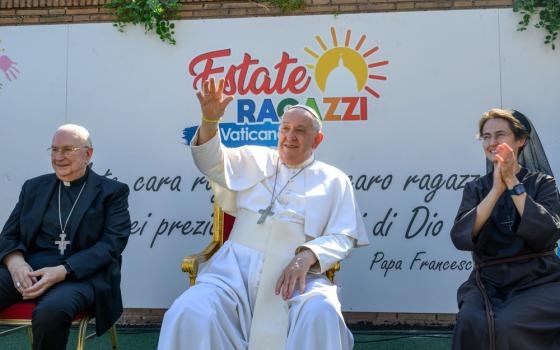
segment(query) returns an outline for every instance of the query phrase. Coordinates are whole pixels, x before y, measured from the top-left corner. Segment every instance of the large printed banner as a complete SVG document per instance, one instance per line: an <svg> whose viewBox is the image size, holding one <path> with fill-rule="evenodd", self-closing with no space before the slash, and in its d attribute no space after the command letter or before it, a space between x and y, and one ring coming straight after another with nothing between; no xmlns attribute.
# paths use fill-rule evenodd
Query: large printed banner
<svg viewBox="0 0 560 350"><path fill-rule="evenodd" d="M109 24L0 27L0 221L6 221L25 179L51 171L47 149L56 126L68 122L82 124L92 132L94 147L93 170L130 185L130 206L134 229L124 256L122 288L126 307L165 308L187 287L187 276L179 270L182 257L200 251L210 240L212 225L211 193L206 179L195 168L188 147L201 116L195 92L208 77L226 78L226 92L235 95L219 130L224 144L234 147L246 144L276 145L278 123L286 106L302 102L320 113L326 137L316 157L340 168L351 177L372 245L354 251L337 275L344 310L368 312L456 312L456 289L473 269L469 253L455 250L448 235L466 183L484 174L484 155L476 134L478 116L491 107L516 108L532 118L540 133L555 173L560 173L557 154L560 149L558 106L560 95L560 53L542 44L542 33L535 30L516 33L518 19L509 9L493 10L447 11L181 21L177 23L177 47L169 46L133 27L122 35Z"/></svg>

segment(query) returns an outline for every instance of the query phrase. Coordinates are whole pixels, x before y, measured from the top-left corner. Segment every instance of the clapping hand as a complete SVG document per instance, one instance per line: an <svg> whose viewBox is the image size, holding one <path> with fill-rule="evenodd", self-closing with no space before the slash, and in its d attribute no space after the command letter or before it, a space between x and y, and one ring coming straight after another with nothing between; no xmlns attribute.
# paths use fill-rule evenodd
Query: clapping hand
<svg viewBox="0 0 560 350"><path fill-rule="evenodd" d="M506 189L506 186L502 178L501 167L502 167L501 162L497 160L497 157L495 163L494 161L493 180L493 189L498 195L498 196L502 194Z"/></svg>
<svg viewBox="0 0 560 350"><path fill-rule="evenodd" d="M496 148L497 152L495 156L496 162L499 163L502 180L506 183L515 179L515 175L518 169L518 163L515 154L513 150L509 145L505 143L500 143Z"/></svg>

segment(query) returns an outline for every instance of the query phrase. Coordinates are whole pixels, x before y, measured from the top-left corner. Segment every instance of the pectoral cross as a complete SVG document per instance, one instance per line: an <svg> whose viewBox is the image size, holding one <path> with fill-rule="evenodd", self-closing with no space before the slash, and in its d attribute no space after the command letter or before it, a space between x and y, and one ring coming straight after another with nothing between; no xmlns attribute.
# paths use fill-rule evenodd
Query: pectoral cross
<svg viewBox="0 0 560 350"><path fill-rule="evenodd" d="M506 221L500 223L503 225L508 227L511 232L514 222L508 217Z"/></svg>
<svg viewBox="0 0 560 350"><path fill-rule="evenodd" d="M257 220L257 224L264 224L264 223L268 216L272 216L274 213L272 210L272 204L271 204L265 209L261 209L258 211L261 215L258 221Z"/></svg>
<svg viewBox="0 0 560 350"><path fill-rule="evenodd" d="M60 236L60 239L56 241L55 240L55 245L58 245L58 248L60 252L60 255L64 255L65 250L67 245L69 245L71 242L67 240L65 240L66 236L66 234L64 233L62 233L58 236Z"/></svg>

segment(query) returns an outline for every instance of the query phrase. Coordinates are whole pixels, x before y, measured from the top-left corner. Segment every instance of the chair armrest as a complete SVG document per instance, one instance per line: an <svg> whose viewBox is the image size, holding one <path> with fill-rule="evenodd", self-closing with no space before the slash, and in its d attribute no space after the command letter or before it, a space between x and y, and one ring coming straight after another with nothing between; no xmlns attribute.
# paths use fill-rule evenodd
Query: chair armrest
<svg viewBox="0 0 560 350"><path fill-rule="evenodd" d="M332 283L334 284L334 278L335 272L339 271L341 267L341 266L340 262L337 262L331 266L326 272L326 275L331 282Z"/></svg>
<svg viewBox="0 0 560 350"><path fill-rule="evenodd" d="M221 247L221 243L216 241L212 241L201 253L187 256L183 260L181 266L183 272L187 272L189 275L189 284L190 286L194 285L198 272L199 264L208 261L213 254Z"/></svg>

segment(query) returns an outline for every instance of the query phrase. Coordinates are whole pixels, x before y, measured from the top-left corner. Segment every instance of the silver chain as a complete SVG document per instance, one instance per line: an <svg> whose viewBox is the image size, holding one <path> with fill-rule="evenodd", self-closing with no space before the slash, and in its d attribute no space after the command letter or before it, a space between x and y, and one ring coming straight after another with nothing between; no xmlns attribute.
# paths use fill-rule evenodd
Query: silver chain
<svg viewBox="0 0 560 350"><path fill-rule="evenodd" d="M272 206L290 182L304 170L312 164L313 164L314 160L310 162L310 163L303 167L295 174L289 178L289 179L285 184L280 190L276 196L275 195L277 181L279 169L279 157L277 160L275 176L274 184L270 206Z"/></svg>
<svg viewBox="0 0 560 350"><path fill-rule="evenodd" d="M76 199L73 204L71 209L66 219L64 226L62 226L61 211L61 189L62 185L60 181L59 183L58 196L58 207L59 221L62 233L66 235L66 228L69 220L78 201L85 187L86 183L87 182L84 182Z"/></svg>

